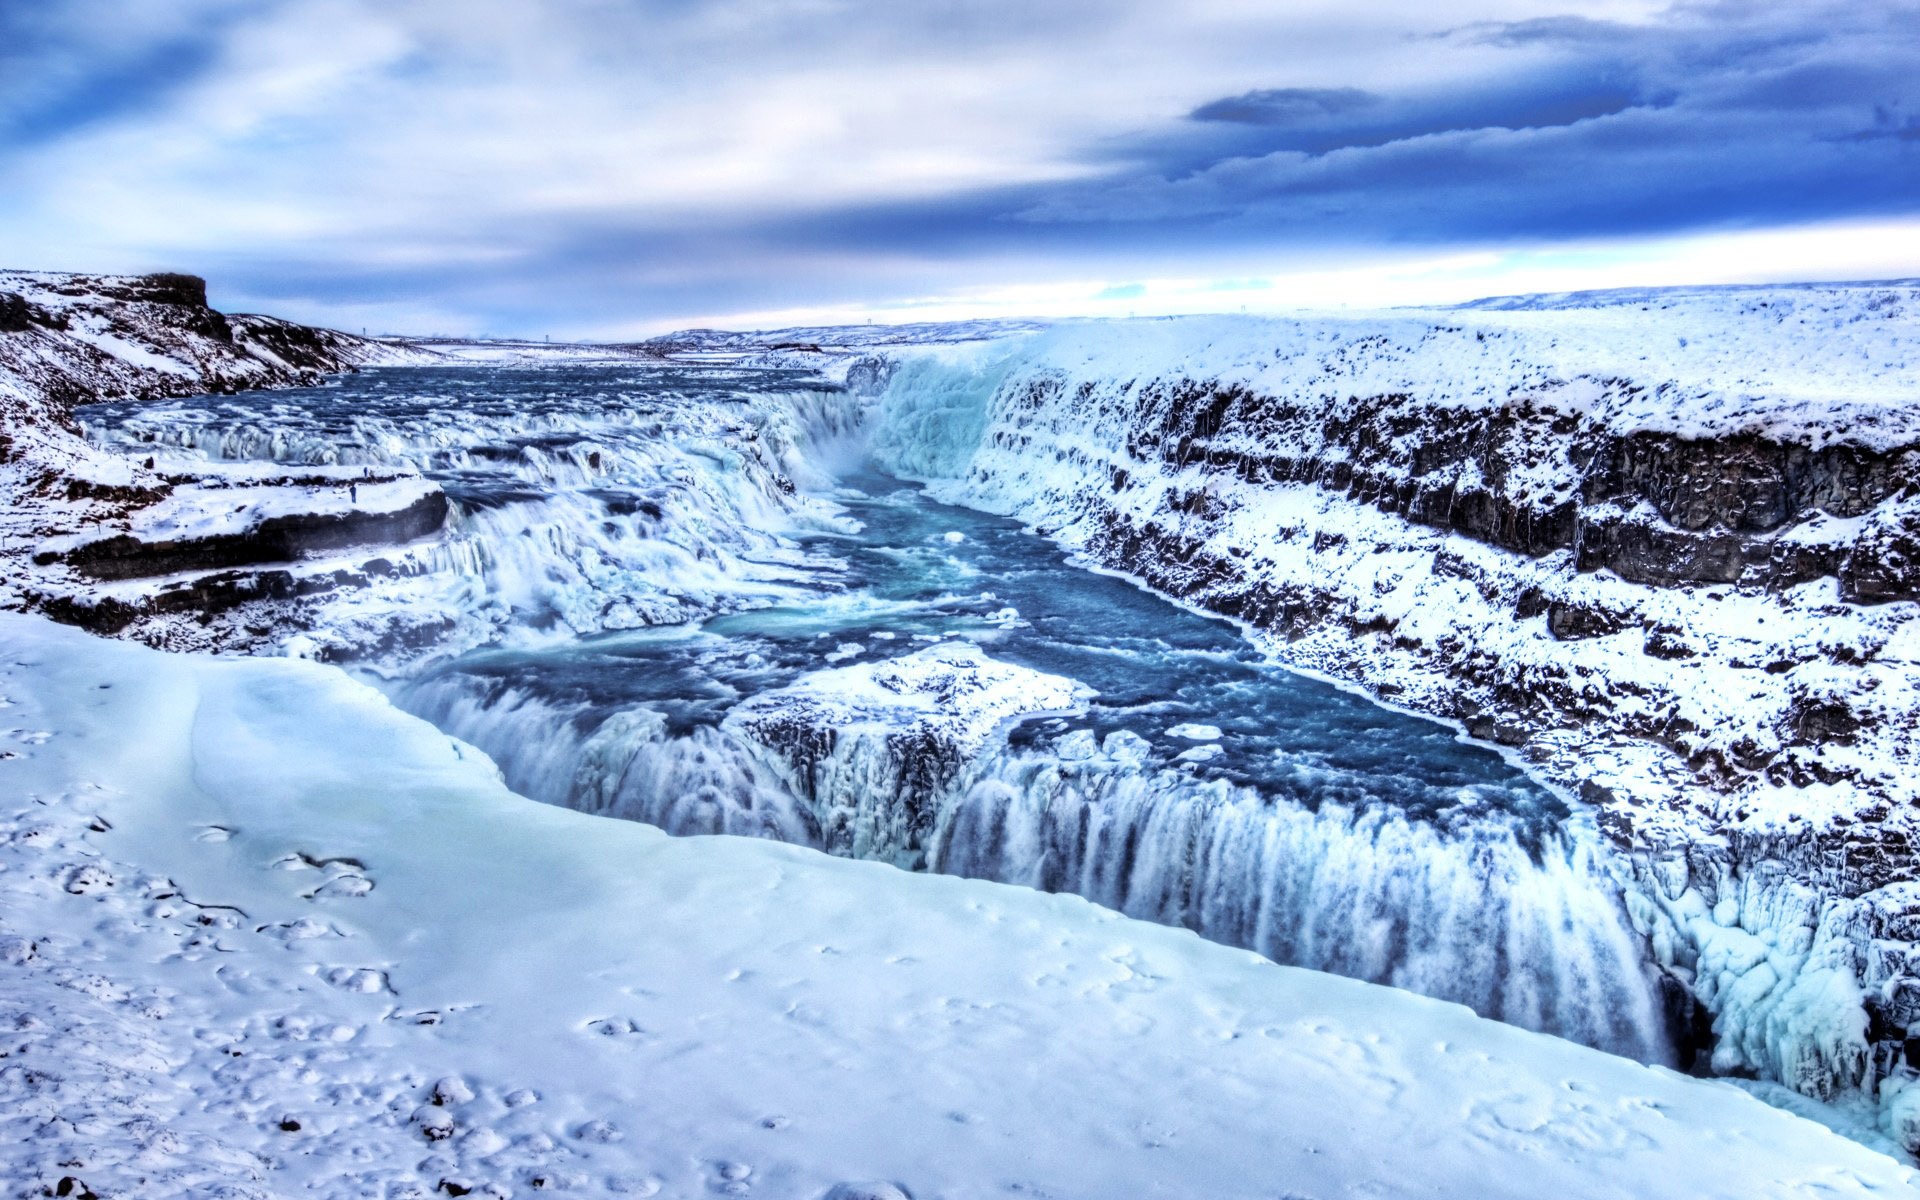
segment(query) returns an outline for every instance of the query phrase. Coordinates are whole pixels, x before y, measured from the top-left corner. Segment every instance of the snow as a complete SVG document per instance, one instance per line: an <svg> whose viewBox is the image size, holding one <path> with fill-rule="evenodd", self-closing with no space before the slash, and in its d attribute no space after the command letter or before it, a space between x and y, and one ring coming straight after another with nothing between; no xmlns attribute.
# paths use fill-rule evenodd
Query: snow
<svg viewBox="0 0 1920 1200"><path fill-rule="evenodd" d="M552 1188L584 1194L979 1197L1015 1192L1061 1196L1833 1196L1910 1194L1914 1172L1726 1085L1685 1078L1472 1017L1463 1008L1285 967L1060 895L894 871L749 839L681 838L521 800L498 785L488 762L331 668L290 661L163 655L18 616L0 618L0 724L8 729L6 836L0 847L0 1026L10 1065L0 1070L0 1174L32 1188L70 1177L103 1196L426 1195L444 1181L494 1196Z"/></svg>
<svg viewBox="0 0 1920 1200"><path fill-rule="evenodd" d="M952 640L880 662L824 670L803 676L789 687L763 693L737 707L729 720L750 727L769 719L792 721L803 710L806 720L839 731L843 736L871 728L883 731L936 732L965 756L973 756L1008 722L1021 718L1077 711L1088 691L1075 681L992 659L973 642Z"/></svg>
<svg viewBox="0 0 1920 1200"><path fill-rule="evenodd" d="M1882 450L1920 440L1920 418L1909 401L1920 392L1920 284L1890 283L1768 289L1684 289L1596 306L1358 310L1277 317L1203 317L1062 323L1025 339L894 351L909 372L919 363L966 364L989 379L1014 368L1007 357L1070 376L1139 381L1178 378L1242 385L1269 395L1333 406L1348 398L1403 394L1450 407L1489 407L1525 395L1545 410L1592 416L1618 432L1656 431L1697 438L1747 432L1818 446L1838 442ZM913 441L966 443L978 425L963 418L939 439L923 428Z"/></svg>
<svg viewBox="0 0 1920 1200"><path fill-rule="evenodd" d="M230 483L221 479L175 487L164 500L136 511L123 529L97 527L82 533L49 539L43 544L47 550L68 550L107 537L127 534L142 542L152 543L239 536L269 520L306 517L320 518L401 513L439 492L438 486L413 475L367 482L350 472L342 476L293 477L265 484Z"/></svg>

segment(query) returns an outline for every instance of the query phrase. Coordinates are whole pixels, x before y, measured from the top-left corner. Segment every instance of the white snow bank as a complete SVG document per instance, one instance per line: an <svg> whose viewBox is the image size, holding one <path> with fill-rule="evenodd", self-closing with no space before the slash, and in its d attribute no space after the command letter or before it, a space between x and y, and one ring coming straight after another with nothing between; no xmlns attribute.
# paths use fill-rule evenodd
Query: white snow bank
<svg viewBox="0 0 1920 1200"><path fill-rule="evenodd" d="M296 662L165 655L10 614L0 617L0 1047L0 1176L32 1188L70 1176L103 1196L422 1195L439 1186L613 1194L820 1196L845 1180L890 1180L919 1200L1023 1194L1065 1197L1236 1196L1714 1197L1908 1195L1920 1181L1909 1169L1739 1092L1477 1019L1459 1007L1269 963L1181 932L1125 920L1078 899L840 860L759 840L666 837L652 829L534 804L504 790L487 761L332 669Z"/></svg>

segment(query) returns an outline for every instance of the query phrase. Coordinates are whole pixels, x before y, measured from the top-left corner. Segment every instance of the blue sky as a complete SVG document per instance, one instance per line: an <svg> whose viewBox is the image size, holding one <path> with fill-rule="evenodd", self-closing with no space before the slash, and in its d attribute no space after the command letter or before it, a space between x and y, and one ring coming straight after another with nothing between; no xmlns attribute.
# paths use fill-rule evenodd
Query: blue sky
<svg viewBox="0 0 1920 1200"><path fill-rule="evenodd" d="M1167 0L544 0L0 0L0 265L86 270L186 269L210 276L217 301L359 328L613 336L687 324L1076 312L1181 311L1420 301L1544 287L1920 275L1920 0L1682 4L1588 3Z"/></svg>

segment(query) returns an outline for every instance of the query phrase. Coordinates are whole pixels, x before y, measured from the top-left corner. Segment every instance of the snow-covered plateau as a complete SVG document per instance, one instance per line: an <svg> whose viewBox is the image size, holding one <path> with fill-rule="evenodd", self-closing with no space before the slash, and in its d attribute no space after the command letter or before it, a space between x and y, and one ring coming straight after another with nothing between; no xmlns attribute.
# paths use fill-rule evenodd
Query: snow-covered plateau
<svg viewBox="0 0 1920 1200"><path fill-rule="evenodd" d="M51 998L21 1045L86 1068L0 1076L42 1093L38 1130L98 1111L88 1152L48 1140L29 1189L200 1196L216 1185L368 1196L482 1187L834 1195L1600 1195L1905 1194L1916 1180L1889 1156L1920 1151L1920 885L1913 881L1920 716L1920 290L1906 283L1590 294L1354 315L691 333L626 347L366 340L286 325L277 343L325 353L270 360L183 277L120 278L0 276L0 402L6 403L0 605L186 654L163 655L12 617L0 629L20 816L1 919L21 996ZM335 665L206 658L203 651L320 659ZM1842 1129L1866 1151L1749 1097Z"/></svg>

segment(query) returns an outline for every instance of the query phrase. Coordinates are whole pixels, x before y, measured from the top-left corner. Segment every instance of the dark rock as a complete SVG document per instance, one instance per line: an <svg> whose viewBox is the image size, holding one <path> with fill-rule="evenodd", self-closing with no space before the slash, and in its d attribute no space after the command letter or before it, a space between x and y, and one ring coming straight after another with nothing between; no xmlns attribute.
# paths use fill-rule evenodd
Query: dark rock
<svg viewBox="0 0 1920 1200"><path fill-rule="evenodd" d="M189 274L172 272L159 272L138 277L118 293L123 299L205 309L209 304L205 278Z"/></svg>
<svg viewBox="0 0 1920 1200"><path fill-rule="evenodd" d="M1698 652L1683 640L1679 631L1658 627L1648 630L1643 646L1643 653L1651 657L1667 660L1683 660L1698 657Z"/></svg>
<svg viewBox="0 0 1920 1200"><path fill-rule="evenodd" d="M1856 540L1840 571L1842 593L1847 599L1867 604L1920 599L1920 498L1908 498L1876 515Z"/></svg>
<svg viewBox="0 0 1920 1200"><path fill-rule="evenodd" d="M1815 744L1834 742L1845 743L1853 741L1863 725L1861 717L1843 700L1829 698L1820 700L1797 700L1792 708L1790 718L1794 733L1802 741Z"/></svg>
<svg viewBox="0 0 1920 1200"><path fill-rule="evenodd" d="M437 490L394 512L355 510L286 515L264 519L239 534L150 542L125 534L86 542L65 552L40 552L34 561L44 565L58 560L95 579L118 580L196 571L295 561L305 554L363 544L402 542L434 532L443 525L449 508L445 495Z"/></svg>
<svg viewBox="0 0 1920 1200"><path fill-rule="evenodd" d="M1547 610L1547 628L1557 640L1576 640L1609 635L1620 631L1632 623L1629 617L1590 605L1556 600L1549 604Z"/></svg>
<svg viewBox="0 0 1920 1200"><path fill-rule="evenodd" d="M33 323L30 316L32 308L23 297L13 293L0 293L0 333L23 332L31 329Z"/></svg>

